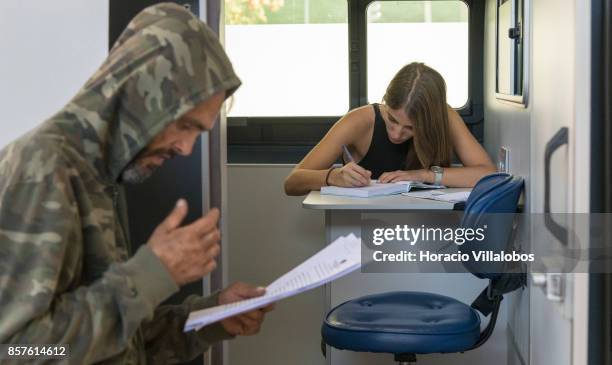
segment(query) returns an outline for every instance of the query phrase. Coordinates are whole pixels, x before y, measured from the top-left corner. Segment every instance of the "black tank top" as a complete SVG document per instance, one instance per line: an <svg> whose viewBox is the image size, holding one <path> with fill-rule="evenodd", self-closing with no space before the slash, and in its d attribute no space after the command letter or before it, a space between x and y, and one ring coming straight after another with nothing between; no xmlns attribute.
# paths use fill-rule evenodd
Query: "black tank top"
<svg viewBox="0 0 612 365"><path fill-rule="evenodd" d="M390 141L388 137L384 120L382 117L378 104L372 104L375 114L374 130L369 148L366 154L358 164L362 167L372 172L372 179L378 179L382 173L391 171L402 170L406 168L407 155L413 142L410 140L400 144L395 144Z"/></svg>

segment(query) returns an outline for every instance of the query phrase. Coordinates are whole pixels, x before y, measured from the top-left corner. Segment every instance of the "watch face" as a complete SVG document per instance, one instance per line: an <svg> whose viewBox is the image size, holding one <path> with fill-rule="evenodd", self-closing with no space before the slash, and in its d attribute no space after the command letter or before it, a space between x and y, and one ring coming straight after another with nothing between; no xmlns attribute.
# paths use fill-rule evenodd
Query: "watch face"
<svg viewBox="0 0 612 365"><path fill-rule="evenodd" d="M435 173L442 173L443 171L443 169L439 166L431 166L431 171L433 171Z"/></svg>

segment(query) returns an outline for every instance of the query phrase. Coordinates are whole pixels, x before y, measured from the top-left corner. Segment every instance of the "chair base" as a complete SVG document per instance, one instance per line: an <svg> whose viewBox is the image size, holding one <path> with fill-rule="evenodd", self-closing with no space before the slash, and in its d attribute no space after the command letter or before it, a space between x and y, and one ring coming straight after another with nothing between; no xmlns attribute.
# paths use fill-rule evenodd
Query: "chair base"
<svg viewBox="0 0 612 365"><path fill-rule="evenodd" d="M394 360L399 363L397 364L400 365L407 365L411 364L416 363L417 359L416 358L416 354L412 353L405 353L403 354L395 354L394 356Z"/></svg>

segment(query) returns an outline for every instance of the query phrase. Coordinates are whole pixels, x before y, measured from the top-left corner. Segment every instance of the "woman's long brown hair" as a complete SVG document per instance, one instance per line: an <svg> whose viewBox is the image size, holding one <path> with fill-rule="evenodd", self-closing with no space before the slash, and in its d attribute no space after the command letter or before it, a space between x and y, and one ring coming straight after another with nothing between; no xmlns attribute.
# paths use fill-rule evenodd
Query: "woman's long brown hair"
<svg viewBox="0 0 612 365"><path fill-rule="evenodd" d="M407 168L428 168L432 166L449 166L452 152L452 144L450 136L446 96L446 85L444 80L438 72L422 63L413 62L400 69L391 81L383 98L384 102L393 109L403 109L412 122L414 128L413 147L407 158Z"/></svg>

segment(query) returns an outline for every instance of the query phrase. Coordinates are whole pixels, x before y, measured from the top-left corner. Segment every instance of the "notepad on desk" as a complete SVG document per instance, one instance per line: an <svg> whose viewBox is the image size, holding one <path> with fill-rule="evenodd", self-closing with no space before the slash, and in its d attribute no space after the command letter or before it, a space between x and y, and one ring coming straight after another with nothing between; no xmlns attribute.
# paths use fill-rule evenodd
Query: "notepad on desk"
<svg viewBox="0 0 612 365"><path fill-rule="evenodd" d="M417 189L437 189L444 188L444 186L434 185L413 181L402 181L391 183L378 183L377 180L372 180L370 185L362 187L347 187L327 186L321 188L321 195L331 195L355 197L360 197L364 198L399 194L408 192Z"/></svg>

